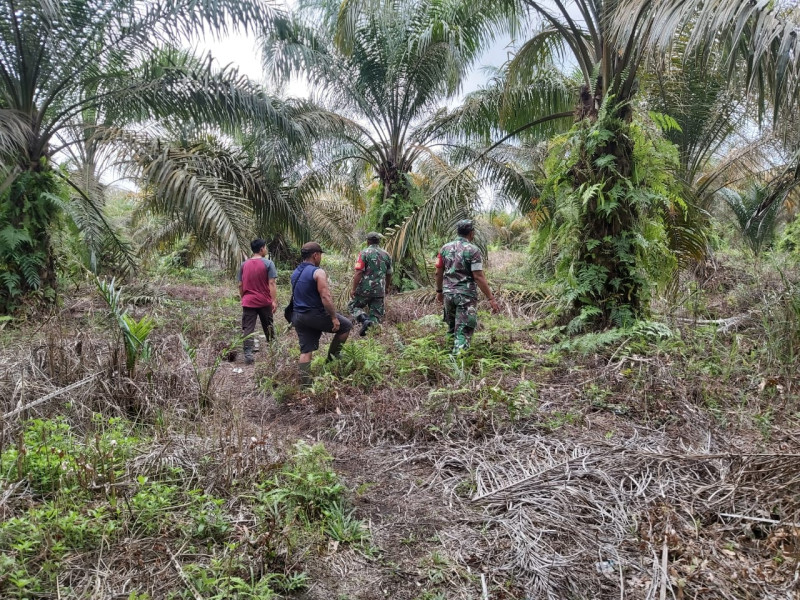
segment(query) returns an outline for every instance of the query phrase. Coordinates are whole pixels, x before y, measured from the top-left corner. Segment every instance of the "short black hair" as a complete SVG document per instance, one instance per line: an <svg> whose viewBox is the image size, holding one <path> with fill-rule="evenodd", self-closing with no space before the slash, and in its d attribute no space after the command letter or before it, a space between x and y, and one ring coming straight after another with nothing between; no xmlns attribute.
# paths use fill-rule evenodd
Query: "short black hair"
<svg viewBox="0 0 800 600"><path fill-rule="evenodd" d="M307 242L302 246L301 251L301 256L304 260L308 258L317 252L324 253L324 251L318 242Z"/></svg>
<svg viewBox="0 0 800 600"><path fill-rule="evenodd" d="M260 251L267 243L264 239L258 238L251 242L250 246L253 253L259 253Z"/></svg>

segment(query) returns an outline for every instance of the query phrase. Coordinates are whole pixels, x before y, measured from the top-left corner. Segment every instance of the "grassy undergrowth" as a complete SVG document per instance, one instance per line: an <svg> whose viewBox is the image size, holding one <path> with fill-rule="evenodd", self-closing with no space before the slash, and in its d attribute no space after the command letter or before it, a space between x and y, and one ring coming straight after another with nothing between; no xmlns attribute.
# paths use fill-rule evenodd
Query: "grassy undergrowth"
<svg viewBox="0 0 800 600"><path fill-rule="evenodd" d="M467 447L500 436L528 435L571 443L624 444L642 430L695 447L711 437L724 450L763 452L788 447L800 420L800 297L797 272L787 269L746 276L757 267L736 260L704 280L686 279L673 297L660 300L652 319L627 328L575 335L556 323L546 293L519 296L526 273L517 261L500 277L511 291L497 290L505 309L499 316L480 310L480 327L468 352L453 358L437 307L425 291L388 297L387 321L364 338L353 335L336 363L324 363L325 337L313 363L314 385L308 392L297 388L297 340L277 313L277 340L261 343L255 367L246 367L238 353L239 308L233 283L208 270L184 270L122 288L117 311L128 310L132 320L152 319L148 352L136 354L135 369L126 368L126 349L118 321L88 281L59 313L34 324L4 321L0 411L14 416L3 421L0 446L0 597L88 597L98 589L139 599L148 598L371 598L383 588L403 600L480 597L480 581L464 559L450 552L433 532L377 540L367 521L357 483L370 487L363 495L378 504L385 496L404 506L431 474L415 475L400 491L390 489L391 475L368 463L362 472L336 473L332 456L357 456L373 448L398 449L397 465L415 443L427 448ZM373 588L332 592L335 572L319 566L353 558L372 570ZM335 298L347 292L349 260L323 264L331 271ZM467 503L476 490L473 472L452 473L459 500ZM493 594L505 598L524 598L522 588L509 576L489 584ZM18 410L30 400L70 385L80 386L69 394L32 409ZM288 289L279 285L279 302L286 304ZM788 546L784 565L795 564Z"/></svg>
<svg viewBox="0 0 800 600"><path fill-rule="evenodd" d="M129 422L95 416L92 430L79 432L63 418L27 422L14 446L0 454L0 489L15 491L14 501L3 505L4 517L0 527L0 595L7 598L60 597L83 597L87 584L70 568L75 562L90 559L109 570L96 577L112 578L128 575L129 598L240 598L267 599L306 588L308 576L295 566L301 558L325 551L329 543L369 545L369 531L348 507L348 492L331 467L332 458L321 444L296 443L283 459L253 474L242 476L225 489L206 489L210 477L178 466L155 466L143 460L154 441ZM124 573L131 561L144 561L142 544L149 548L151 564L140 563L134 573ZM153 581L150 574L167 570L169 574ZM211 471L222 469L223 465L213 465Z"/></svg>

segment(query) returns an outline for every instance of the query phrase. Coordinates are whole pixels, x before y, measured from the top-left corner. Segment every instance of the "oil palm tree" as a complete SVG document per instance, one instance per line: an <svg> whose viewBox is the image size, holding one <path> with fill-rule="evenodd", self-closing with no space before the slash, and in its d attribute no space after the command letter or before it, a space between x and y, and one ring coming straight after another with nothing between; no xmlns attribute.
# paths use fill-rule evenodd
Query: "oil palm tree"
<svg viewBox="0 0 800 600"><path fill-rule="evenodd" d="M59 2L39 2L31 0L1 0L0 7L0 158L0 260L3 264L0 304L7 306L10 298L27 290L54 284L54 262L49 239L51 226L69 195L75 193L102 219L91 189L56 166L69 146L86 143L86 135L74 135L76 127L151 119L167 115L188 120L230 120L244 110L270 120L279 120L261 94L236 86L242 80L232 71L214 75L209 70L187 69L180 65L166 65L159 50L201 28L224 32L232 27L262 27L274 14L269 6L257 1L212 0L201 5L187 0L142 3L131 0L67 0Z"/></svg>
<svg viewBox="0 0 800 600"><path fill-rule="evenodd" d="M181 125L149 135L145 131L112 134L118 145L124 137L125 154L133 158L126 163L126 174L139 183L142 201L135 217L141 222L146 214L153 218L141 243L144 248L152 250L168 246L187 236L191 238L193 255L211 249L230 266L238 265L254 237L263 237L273 244L284 240L298 245L312 236L333 248L350 249L349 235L357 217L347 202L340 201L340 195L325 199L325 184L308 165L309 149L303 132L287 137L287 128L262 122L245 133L240 132L234 136L221 136L218 131L207 127L200 129ZM307 111L308 104L291 102L275 108L293 119L300 119Z"/></svg>
<svg viewBox="0 0 800 600"><path fill-rule="evenodd" d="M731 188L722 188L718 193L733 213L735 225L741 234L744 241L756 257L771 245L774 239L780 210L782 206L781 202L791 190L779 180L769 184L763 185L757 182L750 182L742 191Z"/></svg>
<svg viewBox="0 0 800 600"><path fill-rule="evenodd" d="M401 224L417 203L413 193L414 184L409 175L425 161L441 159L445 105L459 90L464 77L494 31L491 19L502 17L505 7L489 2L466 2L462 0L412 0L402 3L376 2L330 2L320 0L304 4L298 16L270 29L264 39L265 69L285 80L294 75L302 75L314 84L321 105L327 110L331 133L338 133L342 142L319 154L322 170L330 168L337 172L343 160L360 165L360 170L379 181L374 227L386 228ZM462 205L471 205L471 200L462 198Z"/></svg>
<svg viewBox="0 0 800 600"><path fill-rule="evenodd" d="M400 225L390 232L387 249L421 248L434 232L451 233L453 223L476 209L474 204L464 202L460 187L489 189L496 204L527 214L533 211L542 192L544 148L548 139L568 129L572 121L575 83L555 69L541 70L535 78L521 85L510 85L503 70L496 71L486 85L467 95L460 106L439 111L427 126L436 129L446 149L444 154L450 166L447 171L428 179L423 202ZM465 185L459 186L455 180L465 178Z"/></svg>
<svg viewBox="0 0 800 600"><path fill-rule="evenodd" d="M641 245L640 227L652 212L670 211L668 194L660 199L637 174L634 116L642 69L655 50L664 54L676 50L676 43L696 61L692 68L704 68L710 59L724 65L727 78L757 101L759 119L793 107L797 93L800 50L796 42L795 24L769 2L730 2L726 0L582 0L542 2L522 0L520 6L526 8L537 28L508 65L508 80L516 85L536 77L540 69L551 67L554 57L566 55L580 73L581 85L574 101L576 123L564 149L559 194L577 210L573 237L578 240L567 269L580 292L573 295L573 308L600 324L627 322L645 313L647 280L641 275L647 249ZM700 161L689 168L696 174L713 145L696 154ZM561 107L543 108L540 119L557 112Z"/></svg>

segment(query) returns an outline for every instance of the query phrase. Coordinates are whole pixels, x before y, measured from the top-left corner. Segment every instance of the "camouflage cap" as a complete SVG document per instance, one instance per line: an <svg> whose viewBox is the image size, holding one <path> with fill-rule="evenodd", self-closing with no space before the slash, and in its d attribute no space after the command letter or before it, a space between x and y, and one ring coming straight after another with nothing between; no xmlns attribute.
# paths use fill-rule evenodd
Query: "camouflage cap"
<svg viewBox="0 0 800 600"><path fill-rule="evenodd" d="M369 232L366 236L366 240L369 241L373 240L378 241L383 237L380 233L376 232L372 231L374 232Z"/></svg>
<svg viewBox="0 0 800 600"><path fill-rule="evenodd" d="M461 219L456 224L456 228L459 233L463 232L464 233L468 233L474 230L474 221L471 219Z"/></svg>

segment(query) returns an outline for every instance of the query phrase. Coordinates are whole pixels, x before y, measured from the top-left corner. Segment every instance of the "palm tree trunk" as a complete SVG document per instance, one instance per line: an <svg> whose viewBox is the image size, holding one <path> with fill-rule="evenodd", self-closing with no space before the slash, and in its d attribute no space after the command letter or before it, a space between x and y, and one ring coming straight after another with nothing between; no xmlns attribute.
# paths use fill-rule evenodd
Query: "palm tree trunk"
<svg viewBox="0 0 800 600"><path fill-rule="evenodd" d="M403 172L393 162L386 165L380 165L379 176L383 188L382 201L383 205L378 212L379 216L375 225L380 230L400 224L406 219L411 212L412 208L409 203L410 191L407 178L407 174Z"/></svg>
<svg viewBox="0 0 800 600"><path fill-rule="evenodd" d="M587 321L599 327L626 324L643 316L647 307L646 283L641 276L636 246L639 209L628 192L634 173L632 136L629 131L631 116L629 111L611 109L598 120L598 99L593 97L587 101L582 100L576 112L582 116L581 126L588 132L602 130L611 135L606 142L598 145L589 144L590 135L584 136L578 150L582 158L572 168L569 174L575 190L596 186L596 191L583 203L579 225L580 238L576 260L576 276L584 291L575 298L573 308L576 315L592 315Z"/></svg>

